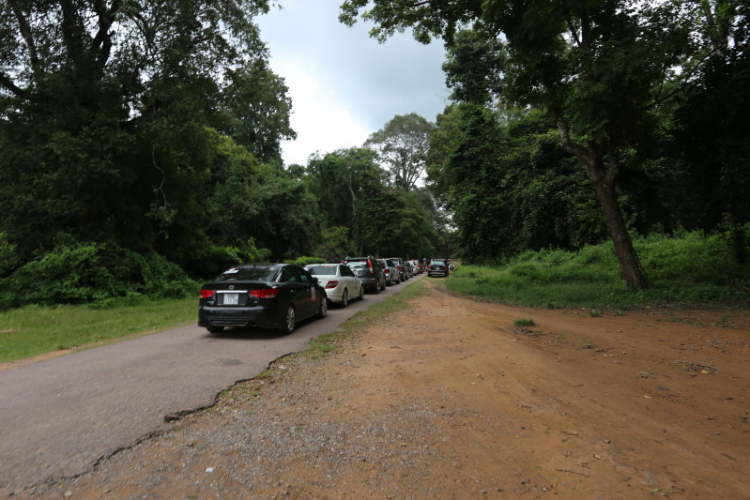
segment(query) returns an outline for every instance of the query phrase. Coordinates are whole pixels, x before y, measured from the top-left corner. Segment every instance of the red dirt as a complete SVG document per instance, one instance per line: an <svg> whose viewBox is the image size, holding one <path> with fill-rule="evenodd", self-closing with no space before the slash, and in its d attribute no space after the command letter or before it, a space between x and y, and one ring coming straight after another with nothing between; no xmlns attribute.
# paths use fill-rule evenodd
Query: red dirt
<svg viewBox="0 0 750 500"><path fill-rule="evenodd" d="M428 280L428 294L412 301L411 308L371 323L320 361L295 356L277 361L266 376L235 385L213 408L185 417L170 434L149 439L102 462L94 472L33 493L38 498L293 498L304 499L383 498L543 498L620 499L643 498L750 498L750 423L750 315L747 310L680 310L646 309L617 316L608 311L595 318L589 312L521 308L478 302L445 293L439 281ZM520 318L532 319L536 326L514 327Z"/></svg>

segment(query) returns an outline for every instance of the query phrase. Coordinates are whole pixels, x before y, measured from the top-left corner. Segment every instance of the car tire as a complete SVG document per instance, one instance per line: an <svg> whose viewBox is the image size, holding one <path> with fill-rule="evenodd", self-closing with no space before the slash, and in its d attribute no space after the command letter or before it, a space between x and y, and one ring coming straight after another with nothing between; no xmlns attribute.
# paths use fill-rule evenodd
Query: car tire
<svg viewBox="0 0 750 500"><path fill-rule="evenodd" d="M349 290L345 289L342 295L341 306L342 308L346 308L347 307L349 303L348 291Z"/></svg>
<svg viewBox="0 0 750 500"><path fill-rule="evenodd" d="M212 325L206 327L207 331L212 334L217 334L222 333L225 327L221 326L212 326Z"/></svg>
<svg viewBox="0 0 750 500"><path fill-rule="evenodd" d="M364 287L362 286L360 286L360 292L358 298L360 301L363 300L364 300Z"/></svg>
<svg viewBox="0 0 750 500"><path fill-rule="evenodd" d="M376 283L376 285L373 290L374 295L375 294L379 294L381 290L380 283ZM385 288L385 284L384 283L383 289Z"/></svg>
<svg viewBox="0 0 750 500"><path fill-rule="evenodd" d="M293 306L289 305L286 311L284 318L284 323L280 329L281 333L287 335L292 333L296 325L296 312ZM325 299L322 301L325 302Z"/></svg>
<svg viewBox="0 0 750 500"><path fill-rule="evenodd" d="M318 318L322 318L321 319L326 317L328 313L328 305L327 300L322 300L320 305L319 308L318 314Z"/></svg>

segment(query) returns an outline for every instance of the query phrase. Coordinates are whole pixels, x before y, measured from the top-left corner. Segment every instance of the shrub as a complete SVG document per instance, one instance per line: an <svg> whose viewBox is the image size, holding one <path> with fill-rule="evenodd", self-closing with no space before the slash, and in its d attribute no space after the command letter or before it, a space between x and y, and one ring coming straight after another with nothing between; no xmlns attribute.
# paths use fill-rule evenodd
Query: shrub
<svg viewBox="0 0 750 500"><path fill-rule="evenodd" d="M115 245L67 241L40 258L23 265L3 281L4 289L10 292L0 295L0 308L4 309L32 304L81 304L107 301L112 298L145 295L160 298L177 298L193 291L197 286L181 268L152 251L144 255Z"/></svg>

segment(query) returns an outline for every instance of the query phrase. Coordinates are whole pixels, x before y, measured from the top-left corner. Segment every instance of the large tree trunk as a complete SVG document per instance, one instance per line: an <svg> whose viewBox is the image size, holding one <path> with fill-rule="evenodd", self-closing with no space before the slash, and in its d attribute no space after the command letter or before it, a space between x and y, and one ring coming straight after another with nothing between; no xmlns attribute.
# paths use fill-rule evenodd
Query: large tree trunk
<svg viewBox="0 0 750 500"><path fill-rule="evenodd" d="M649 287L646 274L641 264L624 221L616 195L615 184L618 168L614 164L605 172L602 159L595 154L593 158L589 157L584 163L590 179L594 185L599 200L604 211L609 232L614 245L614 250L624 278L631 286L638 290L642 290Z"/></svg>
<svg viewBox="0 0 750 500"><path fill-rule="evenodd" d="M609 165L605 168L603 148L594 146L584 147L570 138L567 122L558 116L557 120L563 146L583 163L589 178L594 186L599 200L605 214L607 226L614 245L614 249L623 276L628 283L637 290L649 288L647 277L636 252L623 218L616 195L616 183L619 172L619 165L616 153L609 158Z"/></svg>

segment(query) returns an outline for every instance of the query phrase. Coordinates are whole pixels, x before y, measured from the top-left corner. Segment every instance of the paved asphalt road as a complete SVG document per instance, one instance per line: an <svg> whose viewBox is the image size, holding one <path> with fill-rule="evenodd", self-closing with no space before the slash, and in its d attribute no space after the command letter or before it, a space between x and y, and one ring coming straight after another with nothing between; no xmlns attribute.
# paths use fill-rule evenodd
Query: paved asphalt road
<svg viewBox="0 0 750 500"><path fill-rule="evenodd" d="M335 330L345 319L401 290L410 281L377 294L367 294L364 301L353 301L346 309L330 308L328 318L304 321L290 336L280 336L273 331L254 330L215 336L196 326L188 326L0 372L0 494L7 496L20 489L59 478L74 476L91 470L97 461L152 435L171 429L170 417L212 405L218 393L238 381L249 379L265 370L273 360L285 355L302 351L309 340Z"/></svg>

